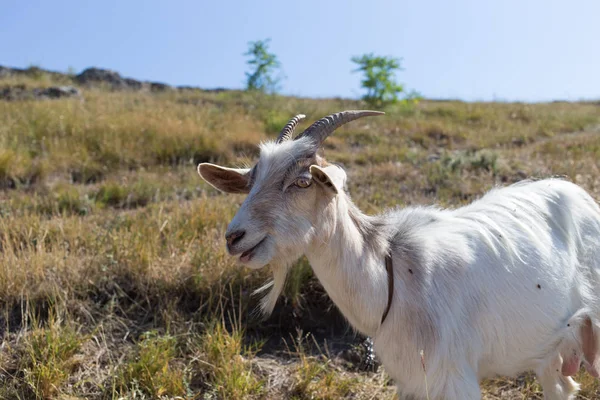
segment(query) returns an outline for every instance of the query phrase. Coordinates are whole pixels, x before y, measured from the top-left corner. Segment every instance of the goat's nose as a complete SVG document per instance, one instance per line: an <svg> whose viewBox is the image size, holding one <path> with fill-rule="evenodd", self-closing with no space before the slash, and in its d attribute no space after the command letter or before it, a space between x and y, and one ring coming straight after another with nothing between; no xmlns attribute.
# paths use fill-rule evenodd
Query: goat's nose
<svg viewBox="0 0 600 400"><path fill-rule="evenodd" d="M245 235L245 231L243 230L240 230L232 232L226 234L226 240L228 245L230 246L238 242Z"/></svg>

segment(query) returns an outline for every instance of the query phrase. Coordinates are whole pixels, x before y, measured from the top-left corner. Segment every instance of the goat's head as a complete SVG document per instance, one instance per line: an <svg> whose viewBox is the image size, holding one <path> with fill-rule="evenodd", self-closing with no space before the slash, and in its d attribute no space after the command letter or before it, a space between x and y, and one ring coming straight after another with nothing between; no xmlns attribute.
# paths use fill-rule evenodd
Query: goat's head
<svg viewBox="0 0 600 400"><path fill-rule="evenodd" d="M268 264L283 266L288 265L302 255L315 235L315 227L322 223L323 213L332 200L343 191L346 175L342 168L328 163L317 154L324 140L336 129L346 123L362 117L380 115L384 113L373 111L342 111L318 120L300 134L293 138L294 129L305 116L300 114L290 120L282 130L276 141L268 141L260 145L260 158L252 168L244 169L227 168L204 162L198 166L199 175L215 188L228 193L246 193L247 197L228 226L226 234L227 249L230 254L238 257L241 263L251 268L260 268Z"/></svg>

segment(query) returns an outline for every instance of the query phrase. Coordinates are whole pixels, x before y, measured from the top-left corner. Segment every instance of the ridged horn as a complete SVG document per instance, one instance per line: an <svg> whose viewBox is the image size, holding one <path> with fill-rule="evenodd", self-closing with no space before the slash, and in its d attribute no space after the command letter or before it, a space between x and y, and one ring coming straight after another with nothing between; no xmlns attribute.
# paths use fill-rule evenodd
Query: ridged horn
<svg viewBox="0 0 600 400"><path fill-rule="evenodd" d="M320 119L307 128L307 129L297 136L294 140L307 136L314 138L319 145L332 133L341 126L347 123L363 117L372 116L384 115L385 112L365 110L348 110L336 113L335 113Z"/></svg>
<svg viewBox="0 0 600 400"><path fill-rule="evenodd" d="M303 114L299 114L289 120L289 121L284 127L281 131L276 141L277 144L290 140L298 123L307 116Z"/></svg>

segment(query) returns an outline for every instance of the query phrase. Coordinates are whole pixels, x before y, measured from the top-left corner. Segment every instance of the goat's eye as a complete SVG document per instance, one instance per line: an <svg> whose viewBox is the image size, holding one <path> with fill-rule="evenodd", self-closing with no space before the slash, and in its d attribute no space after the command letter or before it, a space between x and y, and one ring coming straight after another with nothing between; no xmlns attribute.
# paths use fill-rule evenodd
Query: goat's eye
<svg viewBox="0 0 600 400"><path fill-rule="evenodd" d="M305 177L301 177L297 179L296 178L295 185L301 188L306 188L310 186L311 184L312 183L310 178Z"/></svg>

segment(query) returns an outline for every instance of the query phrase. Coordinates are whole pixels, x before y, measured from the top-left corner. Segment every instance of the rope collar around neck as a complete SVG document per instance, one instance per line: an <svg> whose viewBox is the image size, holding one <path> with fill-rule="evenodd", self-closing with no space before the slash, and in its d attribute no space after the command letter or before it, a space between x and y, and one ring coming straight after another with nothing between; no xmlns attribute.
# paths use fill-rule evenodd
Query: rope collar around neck
<svg viewBox="0 0 600 400"><path fill-rule="evenodd" d="M385 263L388 279L388 300L387 305L381 319L381 325L383 324L390 310L393 298L394 288L393 268L392 261L391 253L388 253L385 258Z"/></svg>

